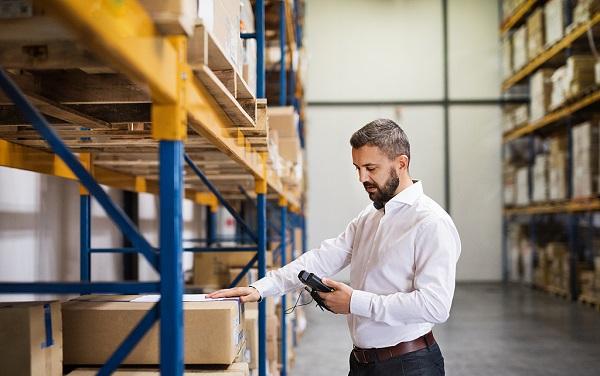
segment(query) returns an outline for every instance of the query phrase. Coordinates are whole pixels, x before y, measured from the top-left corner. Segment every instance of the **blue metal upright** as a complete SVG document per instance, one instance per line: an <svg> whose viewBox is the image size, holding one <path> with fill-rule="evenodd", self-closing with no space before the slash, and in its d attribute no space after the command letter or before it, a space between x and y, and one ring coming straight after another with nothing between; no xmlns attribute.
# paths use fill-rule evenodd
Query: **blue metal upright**
<svg viewBox="0 0 600 376"><path fill-rule="evenodd" d="M207 216L206 221L206 243L208 247L212 246L216 242L217 238L217 210L215 206L211 205L212 206L207 206L206 215Z"/></svg>
<svg viewBox="0 0 600 376"><path fill-rule="evenodd" d="M285 106L287 101L287 80L286 57L286 0L280 0L279 7L279 37L281 55L280 60L280 74L279 81L280 79L279 106Z"/></svg>
<svg viewBox="0 0 600 376"><path fill-rule="evenodd" d="M265 98L265 80L266 78L265 69L265 7L264 0L256 0L255 9L255 34L257 45L257 85L256 94L257 98Z"/></svg>
<svg viewBox="0 0 600 376"><path fill-rule="evenodd" d="M258 279L263 278L266 274L266 239L267 235L266 226L266 200L267 188L266 181L258 178L256 183L257 203L257 221L258 227L257 231L258 245ZM258 317L259 331L259 362L258 366L259 372L259 376L267 376L266 337L266 302L264 298L259 304L259 313Z"/></svg>
<svg viewBox="0 0 600 376"><path fill-rule="evenodd" d="M281 376L287 376L287 329L286 314L287 308L286 295L284 294L281 298L281 372ZM281 221L280 230L280 241L281 263L282 267L287 264L286 255L287 246L286 242L287 228L287 200L282 197L279 199Z"/></svg>
<svg viewBox="0 0 600 376"><path fill-rule="evenodd" d="M91 198L89 194L81 194L80 197L80 280L83 282L91 282L91 205Z"/></svg>
<svg viewBox="0 0 600 376"><path fill-rule="evenodd" d="M162 375L182 375L184 362L183 349L183 301L182 236L183 166L183 141L166 141L162 140L160 144L160 260L161 275L160 326L160 367Z"/></svg>

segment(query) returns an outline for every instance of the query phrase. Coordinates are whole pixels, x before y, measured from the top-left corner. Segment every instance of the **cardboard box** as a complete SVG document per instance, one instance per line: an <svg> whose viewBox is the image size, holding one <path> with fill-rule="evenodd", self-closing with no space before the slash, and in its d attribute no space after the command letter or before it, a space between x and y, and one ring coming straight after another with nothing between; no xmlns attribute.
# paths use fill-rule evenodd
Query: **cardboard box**
<svg viewBox="0 0 600 376"><path fill-rule="evenodd" d="M64 363L73 365L103 364L146 313L156 303L139 301L142 296L107 296L84 297L64 303L62 307L64 347ZM215 301L190 301L198 298L198 295L185 295L184 300L184 364L231 364L240 351L244 343L243 320L243 307L237 300ZM159 364L159 326L157 322L124 361L123 364ZM156 300L156 296L146 296L146 300Z"/></svg>
<svg viewBox="0 0 600 376"><path fill-rule="evenodd" d="M514 73L513 66L512 39L511 38L507 37L502 40L502 77L505 79L509 78Z"/></svg>
<svg viewBox="0 0 600 376"><path fill-rule="evenodd" d="M574 126L572 130L573 140L573 152L572 156L573 164L572 176L573 186L573 198L586 198L595 195L600 189L598 180L600 163L599 158L599 137L600 132L599 127L599 119L597 117L583 123Z"/></svg>
<svg viewBox="0 0 600 376"><path fill-rule="evenodd" d="M566 142L566 138L555 137L550 140L550 149L548 169L549 189L549 198L553 201L567 199L567 161Z"/></svg>
<svg viewBox="0 0 600 376"><path fill-rule="evenodd" d="M269 120L269 126L270 130L275 130L280 138L297 137L298 135L297 131L298 117L293 106L286 106L284 107L268 107L267 112Z"/></svg>
<svg viewBox="0 0 600 376"><path fill-rule="evenodd" d="M567 97L566 71L566 66L561 66L553 72L551 77L552 87L551 98L550 103L548 107L549 110L553 110L561 106Z"/></svg>
<svg viewBox="0 0 600 376"><path fill-rule="evenodd" d="M523 206L529 204L528 183L528 167L522 167L517 169L516 174L516 204Z"/></svg>
<svg viewBox="0 0 600 376"><path fill-rule="evenodd" d="M592 19L593 15L600 11L600 0L578 0L576 5L573 11L573 25L578 25L582 23L586 22Z"/></svg>
<svg viewBox="0 0 600 376"><path fill-rule="evenodd" d="M505 205L512 205L516 204L516 172L514 166L510 165L505 165L503 173L503 191L504 201Z"/></svg>
<svg viewBox="0 0 600 376"><path fill-rule="evenodd" d="M248 363L250 369L258 369L258 353L259 355L258 346L258 310L245 310L245 324L244 326L246 335L246 339L247 347L249 351L249 359Z"/></svg>
<svg viewBox="0 0 600 376"><path fill-rule="evenodd" d="M211 289L226 288L231 283L229 268L242 268L254 257L255 252L241 252L208 252L196 253L194 256L193 279L193 284L199 286ZM272 252L266 252L266 259L267 267L273 266Z"/></svg>
<svg viewBox="0 0 600 376"><path fill-rule="evenodd" d="M543 202L547 201L549 196L548 191L548 167L547 169L548 159L545 154L538 154L535 158L533 169L533 183L532 202Z"/></svg>
<svg viewBox="0 0 600 376"><path fill-rule="evenodd" d="M36 376L62 376L63 364L62 356L63 346L61 309L59 301L52 302L28 302L0 303L0 373L13 376L29 375Z"/></svg>
<svg viewBox="0 0 600 376"><path fill-rule="evenodd" d="M197 5L197 0L141 0L141 4L149 14L160 31L164 34L184 34L193 35L198 10Z"/></svg>
<svg viewBox="0 0 600 376"><path fill-rule="evenodd" d="M198 17L208 32L211 33L225 54L237 68L238 72L242 72L243 60L243 56L240 56L241 43L240 34L240 25L241 19L240 10L240 0L198 0Z"/></svg>
<svg viewBox="0 0 600 376"><path fill-rule="evenodd" d="M545 40L544 37L544 19L543 8L539 7L531 13L527 20L527 49L529 60L531 60L544 51Z"/></svg>
<svg viewBox="0 0 600 376"><path fill-rule="evenodd" d="M552 83L551 79L553 71L552 69L540 69L530 77L530 96L531 100L530 107L530 121L535 121L543 117L548 111L550 103L552 90Z"/></svg>
<svg viewBox="0 0 600 376"><path fill-rule="evenodd" d="M200 374L204 376L220 376L224 375L229 376L249 376L250 372L247 363L235 363L225 366L211 366L210 368L202 369L186 369L184 372L184 376ZM119 376L149 376L160 375L160 371L157 369L141 369L137 368L131 369L122 368L124 369L119 369L112 375ZM95 376L99 369L81 368L69 373L68 376Z"/></svg>
<svg viewBox="0 0 600 376"><path fill-rule="evenodd" d="M546 48L554 44L562 38L564 34L564 15L563 0L548 0L544 6L544 15L545 43Z"/></svg>
<svg viewBox="0 0 600 376"><path fill-rule="evenodd" d="M278 340L280 328L279 317L275 315L267 315L267 358L269 362L273 361L277 362L279 358L278 347Z"/></svg>
<svg viewBox="0 0 600 376"><path fill-rule="evenodd" d="M516 72L526 65L529 60L528 58L527 27L526 25L523 25L514 32L512 37L513 53L513 67Z"/></svg>
<svg viewBox="0 0 600 376"><path fill-rule="evenodd" d="M595 84L596 79L595 76L595 64L597 60L593 55L574 55L567 58L565 69L565 85L566 97L569 98L575 97L588 89L592 88Z"/></svg>

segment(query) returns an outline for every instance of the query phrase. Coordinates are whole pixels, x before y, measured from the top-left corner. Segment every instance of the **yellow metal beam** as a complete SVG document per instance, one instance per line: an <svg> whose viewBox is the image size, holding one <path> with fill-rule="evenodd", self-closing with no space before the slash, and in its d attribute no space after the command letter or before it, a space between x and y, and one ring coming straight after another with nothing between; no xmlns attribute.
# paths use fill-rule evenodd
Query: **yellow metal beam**
<svg viewBox="0 0 600 376"><path fill-rule="evenodd" d="M600 199L594 199L580 199L548 204L542 204L513 208L504 208L504 216L519 215L544 214L567 213L571 212L594 211L600 210Z"/></svg>
<svg viewBox="0 0 600 376"><path fill-rule="evenodd" d="M510 15L503 21L500 28L501 34L505 34L514 26L521 21L524 17L536 4L538 0L528 0L522 4Z"/></svg>
<svg viewBox="0 0 600 376"><path fill-rule="evenodd" d="M552 112L548 114L541 119L517 129L508 132L503 136L503 140L505 143L526 135L529 134L546 126L557 122L576 112L600 101L600 90L598 90L563 108Z"/></svg>

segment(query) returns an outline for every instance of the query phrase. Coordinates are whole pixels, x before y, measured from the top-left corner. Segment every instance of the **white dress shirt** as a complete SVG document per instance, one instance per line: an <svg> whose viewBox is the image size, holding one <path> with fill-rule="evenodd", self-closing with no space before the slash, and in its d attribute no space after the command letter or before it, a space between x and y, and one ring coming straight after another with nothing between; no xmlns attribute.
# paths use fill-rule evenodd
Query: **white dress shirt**
<svg viewBox="0 0 600 376"><path fill-rule="evenodd" d="M322 242L319 248L307 252L279 270L268 272L266 277L252 284L263 297L285 294L302 286L297 276L302 269L322 277L330 277L350 265L350 284L353 289L347 320L354 345L363 348L377 348L391 346L401 342L414 340L430 331L435 324L444 322L448 319L455 287L455 271L461 248L458 232L450 216L434 201L423 193L422 183L418 181L397 194L379 211L371 204L358 215L337 238L329 239Z"/></svg>

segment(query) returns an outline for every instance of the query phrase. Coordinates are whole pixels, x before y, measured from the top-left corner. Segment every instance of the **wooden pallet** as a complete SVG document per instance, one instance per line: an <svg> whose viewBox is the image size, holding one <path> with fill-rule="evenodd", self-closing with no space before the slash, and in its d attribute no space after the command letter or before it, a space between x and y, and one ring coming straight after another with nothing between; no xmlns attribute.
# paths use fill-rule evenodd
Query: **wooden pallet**
<svg viewBox="0 0 600 376"><path fill-rule="evenodd" d="M546 286L545 289L546 292L557 297L558 297L569 300L571 296L570 293L565 290L564 289L553 286Z"/></svg>
<svg viewBox="0 0 600 376"><path fill-rule="evenodd" d="M141 177L151 182L158 179L158 143L151 137L151 99L148 87L131 81L82 48L71 33L49 16L35 15L30 18L0 21L0 65L6 68L22 90L46 117L73 152L93 154L93 163L97 166ZM199 24L197 36L190 38L189 58L194 60L194 74L231 122L231 126L221 137L229 138L250 152L267 152L268 136L266 100L257 100L239 74L210 35ZM254 177L219 149L205 136L195 132L191 125L185 145L186 151L224 193L243 198L238 187L250 190L254 189ZM0 92L0 138L24 146L48 150L48 146L33 129L9 100ZM185 186L202 192L207 190L192 171L186 171Z"/></svg>
<svg viewBox="0 0 600 376"><path fill-rule="evenodd" d="M583 294L581 294L578 299L578 303L579 302L584 305L589 306L595 309L596 310L600 311L600 298Z"/></svg>

